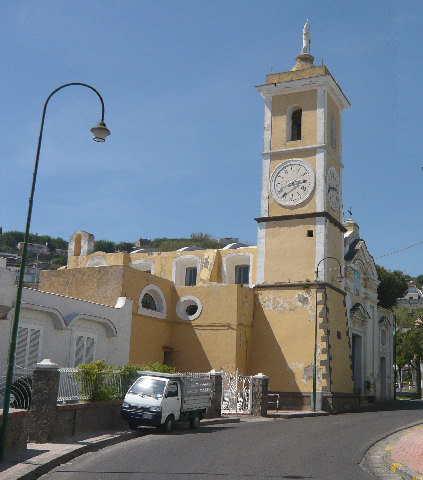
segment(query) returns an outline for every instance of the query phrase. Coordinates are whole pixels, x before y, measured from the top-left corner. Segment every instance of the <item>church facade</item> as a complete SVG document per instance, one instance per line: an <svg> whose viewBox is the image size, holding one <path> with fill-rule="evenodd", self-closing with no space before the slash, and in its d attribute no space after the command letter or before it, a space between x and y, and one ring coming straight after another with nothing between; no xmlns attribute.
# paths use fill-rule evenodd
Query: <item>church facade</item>
<svg viewBox="0 0 423 480"><path fill-rule="evenodd" d="M215 250L182 249L174 252L143 251L110 253L93 252L93 235L80 231L71 236L67 269L42 272L39 289L112 306L122 296L133 300L129 361L135 363L158 361L174 366L179 371L239 370L250 375L261 373L268 375L270 391L279 393L282 408L308 408L313 401L318 408L338 410L355 406L363 396L392 397L392 315L377 307L377 276L374 263L358 233L358 226L351 220L344 222L342 211L342 111L349 107L349 102L326 66L315 66L307 48L308 33L305 28L303 51L296 57L296 64L290 71L267 75L266 83L256 87L265 104L262 165L260 217L256 218L258 229L257 247L234 244Z"/></svg>

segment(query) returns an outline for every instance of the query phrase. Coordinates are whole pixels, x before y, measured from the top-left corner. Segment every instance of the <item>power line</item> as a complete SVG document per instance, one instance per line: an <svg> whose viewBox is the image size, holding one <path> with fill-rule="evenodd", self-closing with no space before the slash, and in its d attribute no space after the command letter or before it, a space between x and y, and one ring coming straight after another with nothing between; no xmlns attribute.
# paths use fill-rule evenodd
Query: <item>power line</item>
<svg viewBox="0 0 423 480"><path fill-rule="evenodd" d="M400 252L407 250L421 244L423 244L423 241L420 241L416 243L406 247L389 253L376 257L375 258L375 259L379 259L388 256L393 255Z"/></svg>

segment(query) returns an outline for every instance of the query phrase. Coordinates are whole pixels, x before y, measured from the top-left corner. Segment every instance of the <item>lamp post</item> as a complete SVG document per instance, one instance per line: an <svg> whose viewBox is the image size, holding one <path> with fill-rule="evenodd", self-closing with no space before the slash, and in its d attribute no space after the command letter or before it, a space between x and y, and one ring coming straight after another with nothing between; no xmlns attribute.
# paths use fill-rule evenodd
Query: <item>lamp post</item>
<svg viewBox="0 0 423 480"><path fill-rule="evenodd" d="M396 400L397 377L397 366L396 362L397 346L397 337L396 339L397 330L396 315L394 312L393 315L394 330L393 343L393 354L394 374L394 386L393 390L394 396L394 400Z"/></svg>
<svg viewBox="0 0 423 480"><path fill-rule="evenodd" d="M87 84L76 82L65 84L55 89L46 99L43 110L34 167L32 183L29 201L24 240L22 251L14 313L10 342L6 380L4 399L0 441L0 459L3 460L4 456L6 441L11 390L13 379L14 366L16 346L20 312L27 249L34 194L40 153L45 116L48 103L52 96L60 90L69 86L82 86L90 89L96 93L101 103L101 120L90 130L93 134L93 140L99 142L104 142L106 138L110 133L104 122L104 103L102 97L96 89Z"/></svg>
<svg viewBox="0 0 423 480"><path fill-rule="evenodd" d="M324 260L331 259L335 260L339 265L339 273L337 276L338 281L342 281L343 277L342 272L342 268L341 264L337 258L330 256L328 256L323 258L318 262L315 273L315 320L314 343L314 348L313 371L313 393L312 397L313 403L313 411L316 411L316 393L317 361L317 341L318 319L318 304L317 300L318 290L318 282L319 266Z"/></svg>

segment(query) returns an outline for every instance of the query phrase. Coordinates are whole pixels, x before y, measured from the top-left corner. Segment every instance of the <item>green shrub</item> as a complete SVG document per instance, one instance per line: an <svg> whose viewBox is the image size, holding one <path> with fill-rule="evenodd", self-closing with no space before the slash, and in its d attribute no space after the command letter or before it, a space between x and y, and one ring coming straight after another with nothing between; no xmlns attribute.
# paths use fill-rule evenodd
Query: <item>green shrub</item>
<svg viewBox="0 0 423 480"><path fill-rule="evenodd" d="M175 373L175 368L156 362L151 362L143 365L137 364L128 364L123 366L115 367L106 363L105 360L98 360L88 363L78 365L75 375L80 382L81 386L81 395L87 398L88 401L105 401L119 399L123 399L127 391L139 376L138 371L152 371L166 373ZM120 374L121 386L122 387L118 388L119 382L109 382L107 377L117 373Z"/></svg>
<svg viewBox="0 0 423 480"><path fill-rule="evenodd" d="M117 399L120 397L120 393L116 387L108 385L106 381L107 377L114 370L113 366L106 364L105 360L99 360L88 363L78 365L76 376L81 383L81 394L86 397L88 397L88 401L105 401Z"/></svg>

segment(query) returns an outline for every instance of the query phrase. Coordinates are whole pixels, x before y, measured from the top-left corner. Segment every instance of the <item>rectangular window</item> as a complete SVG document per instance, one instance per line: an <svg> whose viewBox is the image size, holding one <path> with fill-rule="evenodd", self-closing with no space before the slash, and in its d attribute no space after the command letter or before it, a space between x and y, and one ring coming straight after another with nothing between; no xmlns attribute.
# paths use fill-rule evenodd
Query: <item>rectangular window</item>
<svg viewBox="0 0 423 480"><path fill-rule="evenodd" d="M41 328L37 327L23 326L19 326L18 331L15 358L15 364L23 368L31 368L40 361L41 337Z"/></svg>
<svg viewBox="0 0 423 480"><path fill-rule="evenodd" d="M249 284L249 265L240 265L235 267L235 283L238 284Z"/></svg>
<svg viewBox="0 0 423 480"><path fill-rule="evenodd" d="M82 363L89 363L95 360L95 338L90 336L81 334L77 334L75 341L75 350L74 365L75 367Z"/></svg>
<svg viewBox="0 0 423 480"><path fill-rule="evenodd" d="M185 286L192 286L196 285L197 272L197 268L195 267L190 267L186 269L185 280Z"/></svg>

